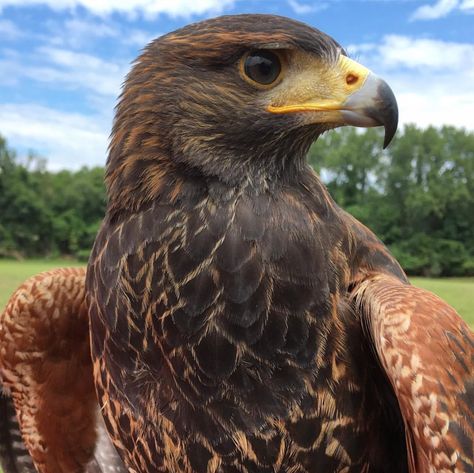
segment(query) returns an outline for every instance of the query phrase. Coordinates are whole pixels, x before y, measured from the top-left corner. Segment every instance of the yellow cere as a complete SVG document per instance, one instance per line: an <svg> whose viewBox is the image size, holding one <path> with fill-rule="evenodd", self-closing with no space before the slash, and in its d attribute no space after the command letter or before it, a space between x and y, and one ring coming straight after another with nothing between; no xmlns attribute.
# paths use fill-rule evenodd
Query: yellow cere
<svg viewBox="0 0 474 473"><path fill-rule="evenodd" d="M371 71L348 57L341 55L335 65L329 65L320 60L305 60L306 67L293 70L290 65L288 74L281 86L285 88L284 93L276 94L272 103L268 106L267 110L272 113L278 114L309 111L334 111L341 110L348 97L362 87Z"/></svg>

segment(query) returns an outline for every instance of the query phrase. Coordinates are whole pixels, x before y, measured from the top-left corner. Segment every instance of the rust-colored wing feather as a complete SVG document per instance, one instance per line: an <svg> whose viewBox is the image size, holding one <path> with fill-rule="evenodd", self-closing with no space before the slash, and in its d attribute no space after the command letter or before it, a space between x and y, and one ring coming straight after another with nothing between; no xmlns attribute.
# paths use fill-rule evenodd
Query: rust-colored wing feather
<svg viewBox="0 0 474 473"><path fill-rule="evenodd" d="M414 287L387 276L375 276L364 281L355 289L354 296L364 324L379 361L395 391L404 420L411 473L440 471L447 472L473 472L474 444L474 336L466 324L450 306L431 293Z"/></svg>
<svg viewBox="0 0 474 473"><path fill-rule="evenodd" d="M4 391L12 396L23 441L40 473L101 472L105 461L111 472L125 471L119 462L117 467L117 455L107 438L103 428L97 431L98 407L93 381L88 330L88 316L85 304L84 290L85 272L84 268L68 268L43 273L29 279L14 293L0 319L0 373ZM2 452L9 452L9 458L4 461L5 467L19 462L13 447L14 438L5 436L7 432L15 434L16 423L13 417L9 426L5 425ZM24 456L25 450L18 453ZM95 447L100 444L100 450Z"/></svg>

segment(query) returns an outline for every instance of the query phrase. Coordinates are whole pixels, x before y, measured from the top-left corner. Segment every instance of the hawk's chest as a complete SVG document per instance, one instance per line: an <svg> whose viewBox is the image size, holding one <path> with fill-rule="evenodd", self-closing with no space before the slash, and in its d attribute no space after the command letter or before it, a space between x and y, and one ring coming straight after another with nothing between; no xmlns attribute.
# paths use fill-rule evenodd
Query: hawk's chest
<svg viewBox="0 0 474 473"><path fill-rule="evenodd" d="M161 432L165 429L180 437L204 438L217 449L240 431L251 437L257 432L281 439L281 434L274 430L276 421L296 425L303 414L317 409L318 386L324 391L328 388L335 358L335 333L334 308L343 267L335 258L341 239L337 228L292 196L251 198L240 196L219 207L209 198L185 210L157 205L149 209L120 230L119 236L128 235L128 256L122 257L116 270L116 279L102 310L102 318L107 327L105 340L94 341L94 352L103 343L102 362L114 382L109 386L121 386L117 396L130 406L140 431L146 425L153 440L162 444ZM124 432L124 437L134 437L134 432ZM238 459L244 453L237 449L234 453ZM102 257L105 264L108 257L106 248Z"/></svg>
<svg viewBox="0 0 474 473"><path fill-rule="evenodd" d="M228 382L239 375L242 369L260 379L264 364L284 370L291 365L300 368L313 365L318 351L318 338L325 335L335 292L342 272L339 261L335 257L341 239L336 225L332 224L328 215L322 216L316 210L310 210L311 202L303 202L290 193L281 195L235 196L221 205L209 197L181 209L157 204L122 224L111 235L101 258L104 275L113 270L114 277L104 292L110 293L104 308L104 318L111 336L119 345L123 343L131 345L138 364L166 370L158 355L163 354L175 364L178 373L191 371L202 376L203 381L215 383ZM158 342L162 345L155 356L142 356L143 352L154 350ZM113 259L114 254L125 254L118 262Z"/></svg>
<svg viewBox="0 0 474 473"><path fill-rule="evenodd" d="M295 320L324 317L327 311L330 292L336 277L331 254L338 236L332 235L317 215L300 202L265 196L250 198L241 196L219 207L210 199L183 215L165 242L160 265L154 269L163 274L162 286L168 299L164 312L171 317L168 329L172 326L191 344L201 341L203 334L218 333L238 348L258 352L263 356L281 350L289 353L294 351L293 343L287 337L298 324Z"/></svg>
<svg viewBox="0 0 474 473"><path fill-rule="evenodd" d="M170 380L170 388L197 402L211 402L225 395L237 403L262 404L262 410L286 410L303 387L306 377L316 370L331 324L332 293L337 286L338 270L331 258L339 236L330 233L327 223L291 194L279 196L236 196L220 206L208 198L185 210L178 211L158 206L141 219L154 221L155 237L144 237L145 242L122 263L117 291L121 292L131 307L130 324L138 328L139 337L129 337L129 344L142 344L133 348L135 370L141 373L154 372L161 379Z"/></svg>

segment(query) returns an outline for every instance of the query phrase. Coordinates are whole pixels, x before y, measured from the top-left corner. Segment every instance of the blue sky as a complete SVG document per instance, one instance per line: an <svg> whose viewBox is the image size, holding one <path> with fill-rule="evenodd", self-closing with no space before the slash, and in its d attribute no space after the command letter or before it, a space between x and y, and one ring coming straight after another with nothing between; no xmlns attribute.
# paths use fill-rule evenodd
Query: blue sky
<svg viewBox="0 0 474 473"><path fill-rule="evenodd" d="M474 0L284 0L278 1L244 0L0 0L0 132L21 155L32 149L47 158L50 169L77 168L83 165L101 165L105 162L107 145L115 101L131 61L149 40L191 22L220 14L265 13L284 15L303 21L328 33L351 52L352 56L386 79L398 95L401 123L413 122L421 126L450 124L474 130Z"/></svg>

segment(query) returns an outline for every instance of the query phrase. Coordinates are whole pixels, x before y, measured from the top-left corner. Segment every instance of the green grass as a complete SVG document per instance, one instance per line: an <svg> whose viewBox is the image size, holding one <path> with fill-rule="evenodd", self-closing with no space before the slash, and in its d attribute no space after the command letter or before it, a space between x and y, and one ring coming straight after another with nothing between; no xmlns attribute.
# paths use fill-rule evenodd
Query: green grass
<svg viewBox="0 0 474 473"><path fill-rule="evenodd" d="M432 291L454 307L465 320L469 323L471 327L474 327L474 278L442 279L416 278L411 278L411 282L415 285ZM72 260L49 260L46 259L42 260L26 260L21 262L8 260L0 260L0 310L2 310L8 299L14 291L26 278L39 272L58 267L69 266L80 266L84 263L79 263Z"/></svg>
<svg viewBox="0 0 474 473"><path fill-rule="evenodd" d="M29 277L43 271L59 267L76 266L81 266L85 263L79 263L73 260L59 259L23 260L25 261L4 260L0 259L0 312L4 308L9 298L19 285Z"/></svg>

